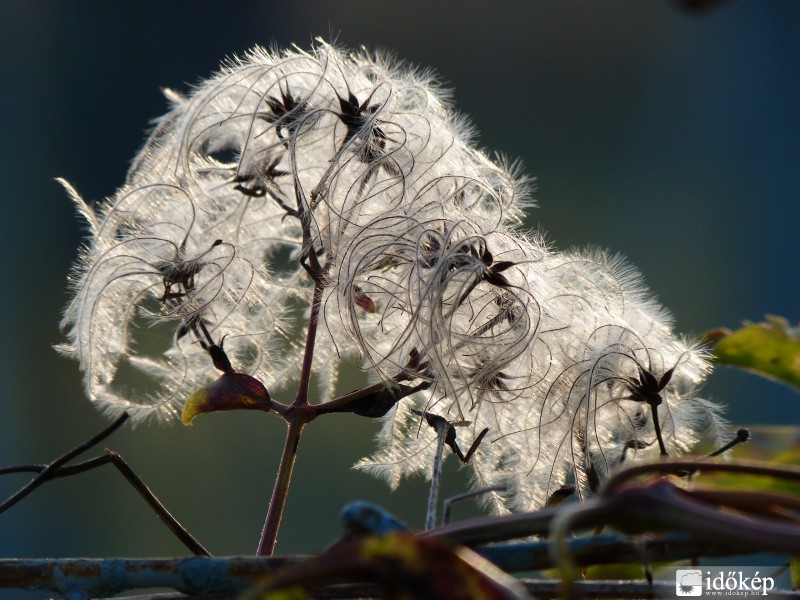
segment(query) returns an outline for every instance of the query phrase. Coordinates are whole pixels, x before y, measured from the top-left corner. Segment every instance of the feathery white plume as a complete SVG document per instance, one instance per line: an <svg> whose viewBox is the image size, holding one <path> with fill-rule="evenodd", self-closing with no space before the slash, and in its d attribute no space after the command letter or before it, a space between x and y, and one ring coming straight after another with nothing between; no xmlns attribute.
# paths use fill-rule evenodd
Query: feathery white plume
<svg viewBox="0 0 800 600"><path fill-rule="evenodd" d="M713 406L693 394L710 369L702 351L674 334L668 314L647 292L637 274L621 260L597 251L556 253L539 238L518 230L529 201L526 180L515 165L490 158L474 146L471 127L452 108L429 74L364 53L346 53L320 41L309 51L270 52L260 48L232 61L185 96L165 89L170 105L134 162L123 187L93 212L67 183L67 190L88 222L91 239L75 269L72 299L62 323L70 342L61 349L80 361L89 398L105 411L173 417L191 393L217 376L205 348L224 343L234 365L274 389L297 377L300 354L288 334L296 301L309 303L313 286L302 267L310 255L324 267L324 292L315 367L325 389L331 389L343 354L358 353L375 379L390 388L406 382L417 390L401 400L385 418L378 452L358 465L396 484L405 475L429 472L436 438L418 415L423 410L471 426L461 428L466 439L487 427L491 431L472 459L476 483L506 485L495 497L497 510L535 508L566 482L577 483L581 492L625 460L689 450L703 430L702 420L719 421ZM127 387L132 369L152 379L147 393Z"/></svg>

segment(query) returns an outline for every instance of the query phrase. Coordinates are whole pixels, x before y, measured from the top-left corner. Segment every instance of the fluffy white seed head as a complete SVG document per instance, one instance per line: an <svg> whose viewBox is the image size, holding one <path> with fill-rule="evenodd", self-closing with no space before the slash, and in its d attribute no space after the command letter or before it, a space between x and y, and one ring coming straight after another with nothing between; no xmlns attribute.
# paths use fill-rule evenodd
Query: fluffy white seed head
<svg viewBox="0 0 800 600"><path fill-rule="evenodd" d="M301 266L311 258L322 266L324 286L315 368L324 393L333 387L342 355L358 354L373 378L389 387L410 384L418 391L402 399L385 418L376 455L358 464L396 485L403 476L430 471L436 437L418 414L423 410L458 423L465 448L485 427L491 430L472 460L477 485L502 484L507 491L493 495L496 510L536 508L564 483L576 482L581 492L624 461L659 455L662 442L670 453L686 452L697 440L706 422L719 423L714 407L693 392L710 370L702 351L673 333L670 315L649 295L638 274L619 259L598 251L553 252L541 238L518 230L529 201L527 182L517 166L476 149L470 125L457 114L429 74L365 53L346 53L320 41L311 51L254 49L184 95L167 90L171 108L156 124L119 191L93 211L70 186L68 192L87 221L90 237L72 276L73 297L61 323L70 341L61 349L80 361L89 398L107 413L130 412L135 417L176 416L188 395L217 376L206 347L223 344L236 369L254 375L273 391L298 376L302 350L292 338L295 319L310 302L313 284ZM652 395L658 395L661 442L656 441ZM151 384L132 388L133 372L145 375Z"/></svg>

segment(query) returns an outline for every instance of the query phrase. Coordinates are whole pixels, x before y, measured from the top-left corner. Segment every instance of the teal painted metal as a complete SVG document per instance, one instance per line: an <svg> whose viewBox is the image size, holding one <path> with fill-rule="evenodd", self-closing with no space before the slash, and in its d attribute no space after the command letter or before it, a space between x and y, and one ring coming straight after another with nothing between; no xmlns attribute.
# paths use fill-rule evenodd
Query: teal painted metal
<svg viewBox="0 0 800 600"><path fill-rule="evenodd" d="M28 590L44 590L56 593L70 600L79 600L109 596L129 590L149 588L170 588L189 595L230 594L249 589L261 578L283 567L307 560L307 555L283 558L232 557L218 558L198 557L175 559L0 559L0 588Z"/></svg>
<svg viewBox="0 0 800 600"><path fill-rule="evenodd" d="M124 591L148 588L170 588L188 595L233 594L249 589L263 577L283 567L307 560L310 556L297 556L278 558L261 558L246 556L217 558L198 557L174 559L14 559L0 560L0 588L51 591L73 600L110 596ZM674 533L639 543L619 534L602 534L568 541L574 558L581 564L598 564L625 561L639 562L645 556L651 561L680 559L695 555L711 556L730 555L732 551L730 545L716 547L712 542L698 540L684 533ZM517 573L553 567L549 542L537 542L509 543L476 548L475 551L505 571ZM396 521L379 519L375 512L359 506L347 516L346 520L355 519L358 514L367 517L365 525L390 531L399 526Z"/></svg>

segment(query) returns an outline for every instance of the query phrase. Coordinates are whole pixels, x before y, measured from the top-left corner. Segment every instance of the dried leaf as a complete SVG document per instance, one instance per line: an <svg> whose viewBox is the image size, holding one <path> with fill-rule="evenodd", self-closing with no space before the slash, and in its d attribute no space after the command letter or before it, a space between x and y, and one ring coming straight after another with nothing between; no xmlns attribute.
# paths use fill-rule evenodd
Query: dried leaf
<svg viewBox="0 0 800 600"><path fill-rule="evenodd" d="M386 415L398 401L420 390L428 387L427 383L416 386L409 386L401 384L389 387L381 387L375 391L348 401L328 403L333 406L321 405L316 414L337 413L351 413L369 418L380 418ZM347 396L341 398L345 400Z"/></svg>
<svg viewBox="0 0 800 600"><path fill-rule="evenodd" d="M192 394L184 405L181 417L183 424L189 426L194 418L201 413L243 409L269 411L271 404L269 393L263 384L251 376L241 373L229 372L223 374L214 382L201 388Z"/></svg>
<svg viewBox="0 0 800 600"><path fill-rule="evenodd" d="M398 532L379 536L369 535L347 540L333 546L318 556L300 565L287 569L271 579L248 597L261 598L264 592L272 593L286 586L300 586L310 588L344 582L353 578L378 584L384 597L423 600L431 598L446 598L454 600L516 600L530 597L518 581L469 549L434 539L422 539L407 533Z"/></svg>

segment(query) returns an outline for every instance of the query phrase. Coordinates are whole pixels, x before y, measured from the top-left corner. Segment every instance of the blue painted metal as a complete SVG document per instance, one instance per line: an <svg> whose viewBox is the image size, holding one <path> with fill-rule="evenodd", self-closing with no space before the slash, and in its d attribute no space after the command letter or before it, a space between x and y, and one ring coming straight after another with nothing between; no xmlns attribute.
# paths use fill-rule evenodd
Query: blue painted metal
<svg viewBox="0 0 800 600"><path fill-rule="evenodd" d="M57 593L70 600L80 600L113 595L124 591L147 588L170 588L189 595L234 594L250 589L261 579L283 567L307 560L310 556L296 556L280 558L262 558L247 556L218 558L197 557L176 559L0 559L0 588L46 590ZM601 534L568 541L574 557L591 558L592 563L639 561L645 554L651 560L673 560L699 554L706 556L730 555L733 549L729 545L716 547L710 542L699 541L684 533L673 533L640 543L620 534ZM516 573L553 567L549 543L545 541L500 544L476 548L476 552L506 572ZM343 517L347 523L355 522L361 527L385 533L403 524L393 518L388 519L384 510L375 511L369 505L359 504L344 511Z"/></svg>
<svg viewBox="0 0 800 600"><path fill-rule="evenodd" d="M233 557L217 558L197 557L172 559L0 559L0 588L31 590L45 590L57 593L69 600L80 600L113 595L124 591L147 588L170 588L186 594L234 594L252 588L254 584L267 575L281 568L307 560L309 556L296 556L283 558Z"/></svg>
<svg viewBox="0 0 800 600"><path fill-rule="evenodd" d="M408 530L407 525L377 504L364 501L354 501L343 508L340 517L342 524L347 532L362 533L381 535L388 533Z"/></svg>
<svg viewBox="0 0 800 600"><path fill-rule="evenodd" d="M110 596L126 591L148 588L169 588L188 595L237 594L250 589L266 576L284 567L300 563L312 557L300 556L277 558L239 556L221 558L201 557L158 559L0 559L0 589L43 590L58 594L69 600L82 600ZM568 540L572 556L581 564L599 564L612 562L639 562L645 555L650 561L679 559L694 556L726 556L748 552L746 548L737 549L728 544L718 546L712 541L699 540L686 533L671 533L638 541L622 534L609 533ZM501 543L473 549L505 572L514 573L539 570L553 566L550 543L546 541ZM406 525L379 506L359 500L348 505L342 510L341 519L347 535L378 535L407 530Z"/></svg>

